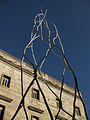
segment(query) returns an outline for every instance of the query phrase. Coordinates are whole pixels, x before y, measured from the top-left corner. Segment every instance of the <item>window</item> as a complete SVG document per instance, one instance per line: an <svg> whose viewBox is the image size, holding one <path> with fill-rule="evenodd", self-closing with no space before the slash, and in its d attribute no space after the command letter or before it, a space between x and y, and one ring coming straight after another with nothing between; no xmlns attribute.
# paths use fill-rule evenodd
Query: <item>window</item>
<svg viewBox="0 0 90 120"><path fill-rule="evenodd" d="M4 75L2 74L0 82L1 85L4 86L9 87L10 85L10 83L11 77L10 77L6 75Z"/></svg>
<svg viewBox="0 0 90 120"><path fill-rule="evenodd" d="M39 117L32 115L31 118L31 120L39 120Z"/></svg>
<svg viewBox="0 0 90 120"><path fill-rule="evenodd" d="M56 103L58 109L59 107L59 101L56 97Z"/></svg>
<svg viewBox="0 0 90 120"><path fill-rule="evenodd" d="M1 105L0 106L0 120L3 120L4 110L5 107Z"/></svg>
<svg viewBox="0 0 90 120"><path fill-rule="evenodd" d="M62 101L59 101L56 97L56 104L58 109L60 105L61 108L62 106Z"/></svg>
<svg viewBox="0 0 90 120"><path fill-rule="evenodd" d="M36 88L32 88L32 97L38 100L39 100L39 90L35 89Z"/></svg>
<svg viewBox="0 0 90 120"><path fill-rule="evenodd" d="M81 116L80 108L79 107L75 107L75 111L76 115Z"/></svg>

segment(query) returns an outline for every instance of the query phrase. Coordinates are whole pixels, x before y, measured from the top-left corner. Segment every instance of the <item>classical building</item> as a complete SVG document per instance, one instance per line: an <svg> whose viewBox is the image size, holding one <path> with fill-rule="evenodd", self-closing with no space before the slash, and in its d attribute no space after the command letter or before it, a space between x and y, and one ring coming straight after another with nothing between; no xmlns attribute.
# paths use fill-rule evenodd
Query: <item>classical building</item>
<svg viewBox="0 0 90 120"><path fill-rule="evenodd" d="M18 59L7 53L2 50L0 50L0 120L11 120L12 116L13 116L19 104L22 97L21 94L21 83L20 85L21 77L21 61ZM35 81L33 85L30 89L25 98L25 106L29 119L30 120L50 120L50 117L46 107L42 96L37 86L36 82ZM73 105L74 93L74 89L69 86L65 84L64 83L64 87L62 97L62 105L63 109L67 111L67 114L65 111L61 110L57 120L72 120L72 117L69 115L72 115L73 111ZM39 77L39 82L42 89L44 93L49 106L52 112L54 119L56 115L59 107L59 102L53 94L49 91L48 87L44 84L43 80ZM60 92L60 88L61 84L60 81L57 80L42 72L44 79L47 83L58 96L59 96ZM24 63L24 92L33 78L33 69L26 63ZM76 110L75 108L76 115L76 119L79 120L86 120L82 104L78 96L77 95L76 106ZM23 108L23 106L18 113L15 118L15 120L26 120L25 114Z"/></svg>

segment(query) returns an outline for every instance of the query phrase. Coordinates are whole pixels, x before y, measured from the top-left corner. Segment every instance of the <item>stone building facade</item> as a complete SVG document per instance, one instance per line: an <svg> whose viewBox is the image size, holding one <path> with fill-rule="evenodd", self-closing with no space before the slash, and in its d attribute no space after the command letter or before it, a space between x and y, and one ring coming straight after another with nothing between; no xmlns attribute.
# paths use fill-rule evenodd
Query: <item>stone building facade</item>
<svg viewBox="0 0 90 120"><path fill-rule="evenodd" d="M21 61L18 59L7 53L2 50L0 50L0 120L11 120L11 119L15 112L19 104L22 97L21 94L21 83L20 85L21 78ZM36 83L34 82L33 86L30 89L25 99L25 105L27 113L29 117L29 120L50 120L49 114L44 103L42 96L38 88ZM68 87L65 83L64 86L64 88L62 96L62 105L63 109L67 111L68 113L72 115L73 111L73 105L74 93L74 89L69 86ZM54 118L57 113L59 106L58 100L56 98L48 89L41 78L39 78L39 82L42 89L45 95L47 101L49 105L52 112ZM47 83L58 96L59 96L61 83L57 80L44 73L43 74L44 79ZM32 78L33 80L33 69L26 63L24 63L24 93ZM77 95L76 106L76 116L77 120L86 120L82 104L80 100ZM71 120L72 118L68 114L61 110L57 120ZM15 120L26 120L26 119L23 108L22 107L15 118Z"/></svg>

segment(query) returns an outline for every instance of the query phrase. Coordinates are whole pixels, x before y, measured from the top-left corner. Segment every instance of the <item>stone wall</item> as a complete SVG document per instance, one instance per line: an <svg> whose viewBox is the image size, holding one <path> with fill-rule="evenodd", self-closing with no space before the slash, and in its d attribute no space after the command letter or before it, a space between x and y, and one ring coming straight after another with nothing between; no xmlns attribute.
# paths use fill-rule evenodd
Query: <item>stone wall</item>
<svg viewBox="0 0 90 120"><path fill-rule="evenodd" d="M1 76L4 75L11 77L10 82L10 86L8 87L4 85L1 85L4 83L0 83L0 105L1 105L5 106L3 120L11 120L11 119L17 108L19 104L22 97L21 96L21 83L20 85L21 77L21 61L5 52L1 50L0 49L0 81L2 81L2 77ZM50 120L49 114L44 103L44 101L40 91L39 92L39 100L32 97L32 91L35 87L36 90L39 90L38 88L36 83L35 81L33 85L30 89L25 99L25 105L27 113L28 113L29 119L30 120L32 115L35 116L39 117L39 120ZM74 93L74 89L69 86L68 87L65 83L64 86L64 88L62 96L62 105L63 109L67 111L68 113L72 115L73 111L73 105ZM44 83L42 79L42 78L39 77L38 79L41 87L43 91L47 101L53 114L53 118L56 115L58 110L56 102L56 97L52 94ZM44 73L42 73L45 81L52 89L59 97L61 83L57 80ZM32 67L25 63L23 64L24 74L24 93L27 88L29 84L33 79L33 71ZM81 116L76 114L76 116L77 120L85 120L85 116L82 104L77 94L76 106L81 109L80 110ZM16 117L15 120L26 120L23 108L21 108ZM65 118L69 120L73 119L67 114L61 110L59 117L63 118L64 119ZM34 120L35 120L35 118L31 119Z"/></svg>

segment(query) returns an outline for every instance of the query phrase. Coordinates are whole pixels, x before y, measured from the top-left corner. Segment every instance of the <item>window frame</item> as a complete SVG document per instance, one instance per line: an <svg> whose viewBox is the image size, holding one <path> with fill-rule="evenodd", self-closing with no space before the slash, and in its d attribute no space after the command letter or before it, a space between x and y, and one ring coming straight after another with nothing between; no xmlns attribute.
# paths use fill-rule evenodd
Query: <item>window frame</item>
<svg viewBox="0 0 90 120"><path fill-rule="evenodd" d="M10 86L11 77L8 76L4 74L2 74L1 77L0 84L1 86L9 88Z"/></svg>
<svg viewBox="0 0 90 120"><path fill-rule="evenodd" d="M40 94L38 89L34 88L32 88L32 98L37 99L35 100L40 100Z"/></svg>
<svg viewBox="0 0 90 120"><path fill-rule="evenodd" d="M60 100L56 98L56 104L57 108L62 107L62 100Z"/></svg>
<svg viewBox="0 0 90 120"><path fill-rule="evenodd" d="M58 109L60 106L59 100L56 98L56 103Z"/></svg>
<svg viewBox="0 0 90 120"><path fill-rule="evenodd" d="M5 108L6 107L0 104L1 111L0 109L1 113L1 119L0 120L3 120L4 112Z"/></svg>

